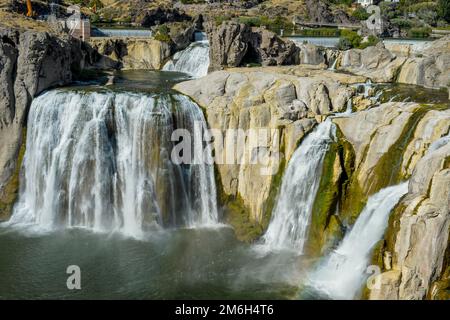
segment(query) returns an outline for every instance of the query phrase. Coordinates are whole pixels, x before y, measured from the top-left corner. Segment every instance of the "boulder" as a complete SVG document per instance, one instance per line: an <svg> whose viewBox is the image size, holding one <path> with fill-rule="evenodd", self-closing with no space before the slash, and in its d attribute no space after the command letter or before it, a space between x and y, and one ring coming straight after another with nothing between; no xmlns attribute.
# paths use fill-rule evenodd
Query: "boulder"
<svg viewBox="0 0 450 320"><path fill-rule="evenodd" d="M263 66L292 65L299 64L299 48L291 41L284 41L274 33L265 29L257 28L252 30L249 50L253 53L255 61L259 63Z"/></svg>
<svg viewBox="0 0 450 320"><path fill-rule="evenodd" d="M223 22L220 26L216 26L212 21L206 23L206 32L208 36L210 47L210 70L219 70L225 67L236 67L241 65L243 59L248 50L251 33L251 29L248 25L231 22Z"/></svg>
<svg viewBox="0 0 450 320"><path fill-rule="evenodd" d="M294 65L299 63L299 49L293 42L283 40L274 33L268 30L261 28L252 28L245 24L241 24L233 21L224 22L220 25L216 27L215 23L210 21L206 25L206 30L210 45L210 59L211 61L210 70L220 70L227 67L235 67L243 65L245 63L258 63L264 66L281 65Z"/></svg>
<svg viewBox="0 0 450 320"><path fill-rule="evenodd" d="M366 76L377 82L392 82L395 78L406 59L405 57L398 57L394 55L388 50L387 50L382 42L380 42L375 46L369 47L365 49L351 49L343 52L339 69L344 71Z"/></svg>

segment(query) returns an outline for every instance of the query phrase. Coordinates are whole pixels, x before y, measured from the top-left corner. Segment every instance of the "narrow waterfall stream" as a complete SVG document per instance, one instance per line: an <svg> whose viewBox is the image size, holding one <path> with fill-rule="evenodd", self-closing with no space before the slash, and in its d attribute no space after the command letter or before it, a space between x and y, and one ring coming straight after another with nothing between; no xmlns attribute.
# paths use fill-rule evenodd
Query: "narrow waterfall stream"
<svg viewBox="0 0 450 320"><path fill-rule="evenodd" d="M335 127L330 118L318 125L316 129L306 137L291 158L284 174L278 199L272 215L272 219L265 234L262 239L262 243L271 250L284 249L291 249L301 254L306 239L311 216L312 209L320 181L324 156L328 150L330 145L333 141L335 134Z"/></svg>
<svg viewBox="0 0 450 320"><path fill-rule="evenodd" d="M339 247L335 250L319 265L318 269L311 274L310 281L311 286L317 290L324 293L327 297L334 299L353 299L360 291L364 281L367 276L366 269L369 263L372 250L375 245L382 237L388 223L390 213L400 200L408 191L408 181L399 185L386 188L371 196L352 229L345 237Z"/></svg>
<svg viewBox="0 0 450 320"><path fill-rule="evenodd" d="M179 128L197 132L193 140L202 140L201 127L206 123L200 108L184 96L167 94L155 95L132 93L94 92L62 89L48 92L33 100L28 120L27 145L23 168L23 181L18 201L9 224L32 223L46 229L65 227L81 227L99 231L120 231L129 236L139 237L147 230L155 226L187 226L210 225L218 222L213 166L200 161L190 164L175 165L170 157L174 144L171 140L172 131ZM200 153L204 143L194 142L193 154ZM194 130L195 126L200 126L200 130Z"/></svg>
<svg viewBox="0 0 450 320"><path fill-rule="evenodd" d="M162 70L165 71L174 71L186 73L196 78L202 77L207 75L210 62L209 53L209 45L208 41L203 40L191 43L187 48L182 51L177 52L170 61L165 64Z"/></svg>

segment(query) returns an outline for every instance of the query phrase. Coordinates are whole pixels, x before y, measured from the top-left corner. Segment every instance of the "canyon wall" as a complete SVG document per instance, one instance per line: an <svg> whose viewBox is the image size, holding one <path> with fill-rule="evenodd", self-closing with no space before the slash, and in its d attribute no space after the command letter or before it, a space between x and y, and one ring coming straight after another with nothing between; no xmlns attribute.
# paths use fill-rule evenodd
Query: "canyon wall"
<svg viewBox="0 0 450 320"><path fill-rule="evenodd" d="M0 31L0 112L0 218L5 218L14 202L18 186L18 168L20 160L23 154L20 150L24 140L24 125L28 109L33 98L46 89L71 83L72 77L72 69L81 69L84 58L78 49L81 44L77 41L61 35L56 35L46 32L30 30L22 31L3 27Z"/></svg>
<svg viewBox="0 0 450 320"><path fill-rule="evenodd" d="M224 135L231 130L241 129L247 132L252 129L260 129L271 130L266 142L255 147L251 143L251 139L246 138L240 145L235 137L214 140L216 157L227 158L226 151L232 150L235 163L221 163L217 165L219 176L223 189L224 202L239 202L242 210L231 216L231 222L243 238L254 238L261 234L263 228L267 225L285 164L291 157L301 139L319 122L331 113L345 111L348 101L354 94L354 89L346 84L366 81L364 77L343 75L325 71L295 67L267 67L269 68L232 69L212 73L203 78L178 84L175 89L190 97L205 109L207 120L211 129L216 129ZM267 163L254 165L251 161L255 159L267 159ZM243 229L244 224L251 230L251 236ZM267 170L266 175L260 170Z"/></svg>
<svg viewBox="0 0 450 320"><path fill-rule="evenodd" d="M145 39L131 38L91 38L89 43L99 55L98 59L95 63L95 67L102 69L143 69L158 70L162 68L164 64L171 54L171 49L169 43L152 39L152 38Z"/></svg>

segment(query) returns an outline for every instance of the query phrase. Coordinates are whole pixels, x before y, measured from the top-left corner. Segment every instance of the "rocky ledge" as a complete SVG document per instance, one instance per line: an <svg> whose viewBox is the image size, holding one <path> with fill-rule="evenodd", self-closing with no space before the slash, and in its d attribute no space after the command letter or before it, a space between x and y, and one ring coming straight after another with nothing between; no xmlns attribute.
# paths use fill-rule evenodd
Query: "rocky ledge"
<svg viewBox="0 0 450 320"><path fill-rule="evenodd" d="M0 88L0 218L7 213L14 202L18 186L18 180L19 152L24 141L25 124L27 111L34 97L48 88L67 84L72 81L72 71L82 69L84 59L82 53L79 49L81 45L78 41L62 35L56 35L49 32L29 30L25 31L7 28L0 28Z"/></svg>
<svg viewBox="0 0 450 320"><path fill-rule="evenodd" d="M253 231L248 235L240 223L235 226L242 238L251 239L259 235L270 214L276 192L285 163L289 160L301 139L319 122L332 113L345 111L348 102L355 93L355 89L348 84L364 82L366 77L348 75L301 67L268 67L257 68L231 69L215 72L201 79L184 82L175 86L175 89L189 96L205 109L208 123L211 129L216 129L223 133L230 129L241 129L245 131L252 129L275 130L268 139L265 147L260 146L254 150L250 150L249 139L242 144L238 144L238 150L234 147L237 143L236 139L215 140L216 156L224 156L224 150L235 150L235 155L240 161L235 164L218 164L218 171L223 190L223 195L228 199L239 200L243 208L241 215ZM269 172L279 172L274 175L260 175L261 166L252 164L250 159L264 156L273 155L268 165ZM284 154L279 157L275 155L280 149Z"/></svg>

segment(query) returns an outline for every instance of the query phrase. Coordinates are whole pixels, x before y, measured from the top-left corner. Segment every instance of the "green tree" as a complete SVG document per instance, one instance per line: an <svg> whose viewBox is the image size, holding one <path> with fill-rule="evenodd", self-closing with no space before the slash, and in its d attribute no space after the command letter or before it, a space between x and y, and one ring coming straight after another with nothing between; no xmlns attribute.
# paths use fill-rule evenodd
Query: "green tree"
<svg viewBox="0 0 450 320"><path fill-rule="evenodd" d="M438 3L438 12L440 17L448 22L450 22L450 0L439 0Z"/></svg>

